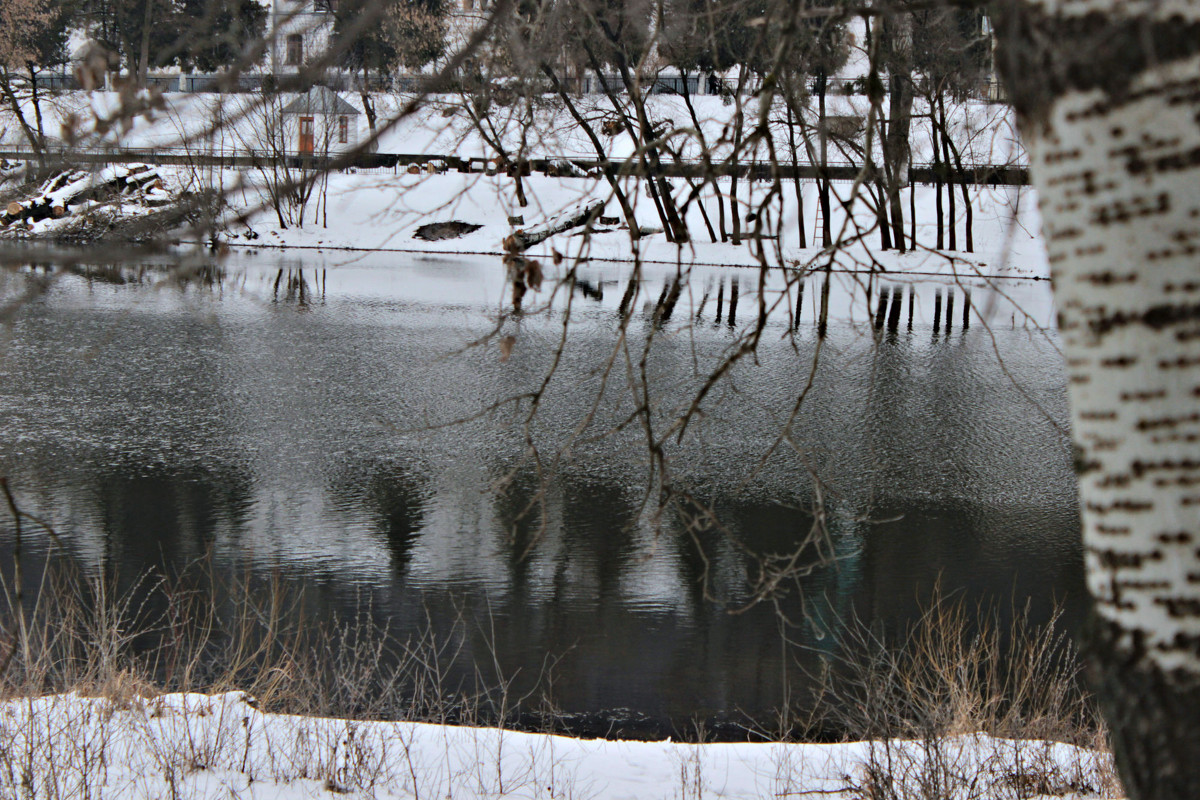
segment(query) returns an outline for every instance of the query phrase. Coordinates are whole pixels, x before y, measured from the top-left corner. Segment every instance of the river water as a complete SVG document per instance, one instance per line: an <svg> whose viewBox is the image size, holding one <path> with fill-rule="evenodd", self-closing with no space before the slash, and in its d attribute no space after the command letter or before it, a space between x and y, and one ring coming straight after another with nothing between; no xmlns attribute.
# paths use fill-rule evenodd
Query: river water
<svg viewBox="0 0 1200 800"><path fill-rule="evenodd" d="M517 694L542 679L560 713L634 719L664 732L696 720L767 719L823 654L834 653L847 619L897 631L917 614L932 585L968 597L1028 599L1039 619L1063 601L1069 625L1081 617L1083 586L1074 482L1066 433L1065 378L1043 283L927 280L903 283L835 273L828 282L828 335L816 331L825 276L807 277L802 298L772 275L760 310L756 272L711 268L688 275L669 314L673 267L646 267L631 300L629 266L597 263L579 268L574 287L527 296L524 315L511 315L502 268L495 260L376 254L365 258L234 254L216 280L177 282L150 265L7 274L0 289L6 300L39 286L0 333L0 465L23 508L53 523L71 560L128 574L208 556L219 566L306 585L316 605L345 611L363 602L396 633L431 626L457 638L453 676L469 681L481 663L512 680ZM775 595L779 603L751 603L763 557L777 564L811 536L817 512L825 524ZM708 391L683 436L663 435L763 314L761 341ZM33 552L49 553L52 542L31 532ZM528 396L543 387L534 414ZM686 518L702 506L713 518Z"/></svg>

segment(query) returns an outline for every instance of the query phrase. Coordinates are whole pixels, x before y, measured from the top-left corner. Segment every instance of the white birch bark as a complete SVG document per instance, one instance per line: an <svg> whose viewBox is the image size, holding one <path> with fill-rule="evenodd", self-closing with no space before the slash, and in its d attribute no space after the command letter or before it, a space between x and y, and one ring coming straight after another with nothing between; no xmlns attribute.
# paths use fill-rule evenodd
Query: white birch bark
<svg viewBox="0 0 1200 800"><path fill-rule="evenodd" d="M1069 373L1073 434L1076 444L1088 584L1095 600L1095 675L1113 730L1121 773L1131 797L1187 797L1200 791L1200 549L1200 33L1200 3L1184 1L1059 0L1001 10L1002 66L1020 114L1042 210Z"/></svg>
<svg viewBox="0 0 1200 800"><path fill-rule="evenodd" d="M1200 58L1147 73L1130 87L1139 98L1111 108L1099 90L1065 97L1053 109L1045 134L1030 140L1030 151L1042 203L1063 338L1069 362L1074 437L1077 442L1088 581L1101 615L1119 626L1126 647L1138 633L1147 656L1165 670L1184 669L1200 675L1200 561L1197 557L1200 499L1200 163L1180 168L1200 146L1195 96L1200 90Z"/></svg>

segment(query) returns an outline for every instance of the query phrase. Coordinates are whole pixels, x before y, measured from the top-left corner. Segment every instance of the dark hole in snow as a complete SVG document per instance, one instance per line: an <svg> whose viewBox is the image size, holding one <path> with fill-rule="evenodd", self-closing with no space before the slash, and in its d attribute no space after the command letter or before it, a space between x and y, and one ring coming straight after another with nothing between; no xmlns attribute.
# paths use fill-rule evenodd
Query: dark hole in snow
<svg viewBox="0 0 1200 800"><path fill-rule="evenodd" d="M483 227L482 225L458 221L446 221L426 224L418 227L414 233L413 238L429 241L433 241L457 238L475 231Z"/></svg>

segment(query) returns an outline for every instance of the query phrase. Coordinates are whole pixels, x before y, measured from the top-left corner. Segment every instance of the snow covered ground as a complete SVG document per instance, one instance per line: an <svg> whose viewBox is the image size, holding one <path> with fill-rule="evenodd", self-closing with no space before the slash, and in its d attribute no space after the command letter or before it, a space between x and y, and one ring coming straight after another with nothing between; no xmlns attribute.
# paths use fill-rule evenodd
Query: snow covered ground
<svg viewBox="0 0 1200 800"><path fill-rule="evenodd" d="M820 242L816 185L805 183L803 218L807 247L799 247L800 216L792 185L770 202L762 240L754 239L754 223L743 223L743 244L711 242L699 203L690 205L686 216L692 241L679 247L657 232L633 243L624 225L598 225L585 237L580 228L564 232L531 250L530 255L548 258L555 250L570 258L629 261L635 258L666 263L758 266L760 240L767 265L823 266L831 258L836 267L866 270L873 265L897 272L970 275L1046 277L1048 270L1033 190L1024 187L972 188L974 253L965 253L962 198L957 205L958 251L937 250L934 187L916 187L918 248L904 255L881 251L871 209L859 198L850 214L834 199L831 228L840 245L831 256L815 245ZM597 197L608 200L605 216L621 214L604 181L593 179L552 178L536 175L525 179L528 207L518 207L511 177L450 173L439 175L336 174L329 177L326 200L311 202L302 226L283 227L268 209L251 218L248 229L233 226L234 241L265 245L321 249L392 250L444 253L500 253L502 240L516 229L536 226L574 204ZM421 224L455 220L482 226L461 238L429 242L412 237ZM654 228L661 224L643 185L631 188L639 226ZM741 183L742 208L757 210L770 185ZM238 190L233 199L243 209L261 205L261 198L252 190ZM700 200L714 228L718 227L715 193L705 191ZM850 201L851 184L833 185L839 198ZM514 215L523 218L521 224L508 224Z"/></svg>
<svg viewBox="0 0 1200 800"><path fill-rule="evenodd" d="M824 745L768 743L710 744L584 740L495 729L400 722L360 722L262 713L246 694L235 692L218 695L182 694L142 697L130 692L116 699L64 695L14 700L0 705L0 791L12 798L188 798L192 800L251 798L293 800L342 794L373 798L569 798L584 799L828 797L834 799L923 796L936 783L942 798L1118 797L1109 755L1062 744L967 735L925 742L882 741Z"/></svg>

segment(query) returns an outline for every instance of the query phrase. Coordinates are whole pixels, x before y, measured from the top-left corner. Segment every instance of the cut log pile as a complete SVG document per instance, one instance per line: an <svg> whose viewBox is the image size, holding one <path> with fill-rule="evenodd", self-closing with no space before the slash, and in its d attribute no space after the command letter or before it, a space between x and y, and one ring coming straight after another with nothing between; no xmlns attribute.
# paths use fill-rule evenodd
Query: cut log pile
<svg viewBox="0 0 1200 800"><path fill-rule="evenodd" d="M47 219L64 217L80 206L106 202L125 197L135 198L149 207L165 205L173 200L170 193L164 190L161 178L155 169L143 163L108 167L96 173L71 169L59 173L47 180L33 197L27 200L10 202L0 215L0 227L7 227L17 223L28 225Z"/></svg>

